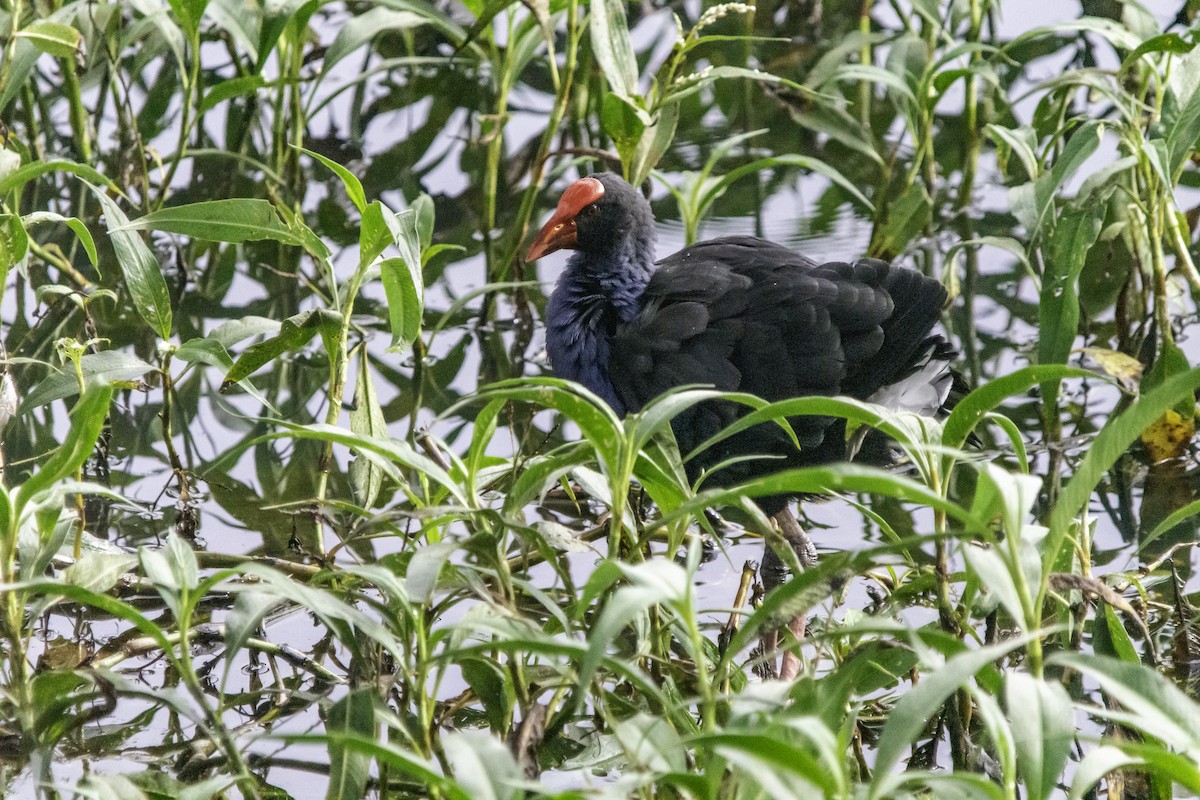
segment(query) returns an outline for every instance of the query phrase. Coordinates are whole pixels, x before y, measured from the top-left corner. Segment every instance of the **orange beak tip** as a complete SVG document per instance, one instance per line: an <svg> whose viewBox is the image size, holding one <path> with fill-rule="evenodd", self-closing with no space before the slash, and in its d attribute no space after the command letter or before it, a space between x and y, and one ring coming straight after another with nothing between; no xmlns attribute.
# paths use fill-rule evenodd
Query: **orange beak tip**
<svg viewBox="0 0 1200 800"><path fill-rule="evenodd" d="M526 254L525 262L530 262L561 249L568 249L573 248L576 242L576 227L573 219L562 219L560 215L556 213L538 233Z"/></svg>
<svg viewBox="0 0 1200 800"><path fill-rule="evenodd" d="M554 213L537 234L526 253L525 261L530 262L561 249L573 249L577 242L577 230L575 220L582 209L600 199L604 193L604 185L597 178L587 177L575 182L564 192Z"/></svg>

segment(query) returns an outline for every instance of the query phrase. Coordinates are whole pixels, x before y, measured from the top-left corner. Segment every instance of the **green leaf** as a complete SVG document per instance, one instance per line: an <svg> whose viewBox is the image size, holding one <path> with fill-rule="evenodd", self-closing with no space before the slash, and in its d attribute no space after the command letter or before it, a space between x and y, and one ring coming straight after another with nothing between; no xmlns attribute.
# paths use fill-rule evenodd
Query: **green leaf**
<svg viewBox="0 0 1200 800"><path fill-rule="evenodd" d="M158 549L143 546L138 552L143 572L154 585L159 594L176 619L181 619L189 613L194 600L190 595L198 582L198 569L194 553L189 545L179 535L171 535L167 541L167 547Z"/></svg>
<svg viewBox="0 0 1200 800"><path fill-rule="evenodd" d="M1200 746L1200 706L1155 670L1140 663L1132 663L1102 656L1081 653L1062 652L1053 654L1047 662L1079 671L1096 683L1109 699L1117 703L1128 713L1125 722L1181 751L1195 753Z"/></svg>
<svg viewBox="0 0 1200 800"><path fill-rule="evenodd" d="M107 417L114 389L108 384L94 383L89 385L71 411L71 426L62 443L50 456L44 459L39 469L17 489L15 509L18 513L36 494L76 472L90 456Z"/></svg>
<svg viewBox="0 0 1200 800"><path fill-rule="evenodd" d="M977 688L970 693L991 746L988 752L993 755L998 763L997 790L1002 781L1005 786L1017 785L1017 755L1010 718L1002 709L994 696ZM989 776L996 776L995 771L988 769Z"/></svg>
<svg viewBox="0 0 1200 800"><path fill-rule="evenodd" d="M1081 800L1085 797L1093 797L1097 796L1092 790L1110 772L1130 766L1141 766L1144 762L1139 758L1131 754L1127 754L1120 749L1110 745L1102 745L1086 753L1080 762L1072 781L1069 800Z"/></svg>
<svg viewBox="0 0 1200 800"><path fill-rule="evenodd" d="M911 241L926 230L932 220L932 205L923 185L919 183L913 183L897 198L888 206L882 227L872 245L872 251L884 258L892 258L905 250Z"/></svg>
<svg viewBox="0 0 1200 800"><path fill-rule="evenodd" d="M660 591L650 586L622 586L609 597L598 617L588 630L588 650L578 667L577 685L587 687L595 677L610 644L622 630L663 599ZM589 694L585 690L575 694L577 712L581 712Z"/></svg>
<svg viewBox="0 0 1200 800"><path fill-rule="evenodd" d="M396 10L382 6L374 6L352 17L339 27L337 34L325 53L322 69L322 76L330 74L331 68L344 58L385 31L396 30L407 31L427 23L427 18L406 10Z"/></svg>
<svg viewBox="0 0 1200 800"><path fill-rule="evenodd" d="M553 378L525 378L498 382L485 387L479 394L478 400L501 398L529 402L542 407L555 409L578 425L584 437L595 449L601 463L614 468L619 460L620 444L623 434L621 422L607 403L581 385Z"/></svg>
<svg viewBox="0 0 1200 800"><path fill-rule="evenodd" d="M1042 233L1065 184L1092 155L1099 146L1104 129L1103 124L1089 120L1072 133L1064 145L1062 151L1048 171L1030 174L1036 176L1032 182L1009 190L1014 213L1027 229L1031 238L1035 238ZM1090 204L1071 213L1081 214L1090 211L1093 216L1102 216L1102 212L1091 208ZM1086 255L1084 251L1078 254L1081 259Z"/></svg>
<svg viewBox="0 0 1200 800"><path fill-rule="evenodd" d="M207 336L226 348L252 337L262 335L274 335L281 329L281 323L275 320L260 316L248 315L243 317L223 322L212 329ZM180 347L187 347L186 343Z"/></svg>
<svg viewBox="0 0 1200 800"><path fill-rule="evenodd" d="M1011 567L1005 560L1002 554L993 548L986 549L979 546L963 547L963 556L969 569L968 576L972 573L977 578L981 588L981 602L988 603L987 608L991 608L997 600L1013 620L1020 624L1024 622L1024 608L1010 572Z"/></svg>
<svg viewBox="0 0 1200 800"><path fill-rule="evenodd" d="M155 367L129 353L120 351L101 351L83 355L80 360L80 367L86 382L110 383L116 381L134 381L155 370ZM79 393L80 387L73 365L68 365L50 374L35 386L26 394L21 407L21 413L57 400L73 396Z"/></svg>
<svg viewBox="0 0 1200 800"><path fill-rule="evenodd" d="M665 513L673 510L691 497L690 484L686 476L674 436L665 434L654 438L639 452L632 475L642 486L653 501Z"/></svg>
<svg viewBox="0 0 1200 800"><path fill-rule="evenodd" d="M615 92L610 92L605 96L602 106L601 119L604 130L613 140L623 164L627 169L632 166L639 143L650 121L647 113L633 101Z"/></svg>
<svg viewBox="0 0 1200 800"><path fill-rule="evenodd" d="M229 34L232 40L254 61L258 61L258 46L266 4L246 3L241 0L210 0L205 9L205 15L222 30Z"/></svg>
<svg viewBox="0 0 1200 800"><path fill-rule="evenodd" d="M387 299L392 340L389 351L404 350L419 336L423 312L423 299L424 291L420 242L417 212L411 208L395 216L398 228L394 233L394 242L400 253L400 257L387 259L380 263L381 278Z"/></svg>
<svg viewBox="0 0 1200 800"><path fill-rule="evenodd" d="M1087 503L1095 487L1117 460L1147 427L1185 398L1191 395L1200 383L1200 367L1171 378L1152 391L1143 393L1134 403L1118 416L1110 417L1091 444L1070 480L1059 495L1058 501L1050 514L1048 524L1050 531L1045 544L1043 563L1046 567L1045 574L1049 574L1068 535L1073 522Z"/></svg>
<svg viewBox="0 0 1200 800"><path fill-rule="evenodd" d="M630 183L635 186L639 186L648 178L670 146L674 139L680 114L680 104L672 103L660 109L653 122L639 138L638 145L630 170Z"/></svg>
<svg viewBox="0 0 1200 800"><path fill-rule="evenodd" d="M1129 663L1140 663L1140 659L1133 641L1116 611L1111 605L1105 602L1098 602L1092 635L1092 648L1097 655L1116 658Z"/></svg>
<svg viewBox="0 0 1200 800"><path fill-rule="evenodd" d="M276 2L264 3L264 12L261 19L261 27L257 44L257 60L254 72L261 72L270 54L274 52L281 36L294 17L307 19L315 9L316 4L309 0L276 0Z"/></svg>
<svg viewBox="0 0 1200 800"><path fill-rule="evenodd" d="M9 105L21 90L27 85L27 81L41 55L38 49L30 41L15 36L11 48L5 55L5 67L8 73L8 78L0 88L0 113L7 113ZM0 189L0 194L5 190Z"/></svg>
<svg viewBox="0 0 1200 800"><path fill-rule="evenodd" d="M699 403L726 397L729 393L708 389L691 389L679 387L667 392L652 401L633 417L633 427L632 446L640 451L655 434L666 429L676 416Z"/></svg>
<svg viewBox="0 0 1200 800"><path fill-rule="evenodd" d="M1189 502L1175 510L1155 526L1152 531L1139 538L1138 548L1139 552L1145 551L1151 543L1185 521L1192 521L1200 519L1200 499Z"/></svg>
<svg viewBox="0 0 1200 800"><path fill-rule="evenodd" d="M513 710L516 699L516 693L510 674L494 659L482 655L461 659L456 662L461 670L464 679L479 699L491 729L503 736L511 727Z"/></svg>
<svg viewBox="0 0 1200 800"><path fill-rule="evenodd" d="M1079 311L1079 277L1083 269L1087 253L1098 237L1103 221L1094 208L1065 211L1055 225L1042 284L1038 309L1040 334L1038 352L1038 365L1059 364L1065 363L1078 333ZM1044 402L1051 405L1056 404L1059 384L1057 379L1042 384Z"/></svg>
<svg viewBox="0 0 1200 800"><path fill-rule="evenodd" d="M1144 392L1152 390L1163 384L1170 378L1188 371L1191 367L1187 354L1173 341L1167 340L1160 343L1159 352L1150 369L1141 381L1140 391ZM1184 398L1173 408L1182 416L1189 419L1194 415L1195 403L1194 398Z"/></svg>
<svg viewBox="0 0 1200 800"><path fill-rule="evenodd" d="M1066 378L1096 378L1097 374L1088 370L1060 365L1037 365L1022 368L989 381L971 392L957 403L945 422L943 430L943 443L948 447L959 449L965 445L971 433L982 420L1005 400L1027 391L1034 386L1048 380L1060 380Z"/></svg>
<svg viewBox="0 0 1200 800"><path fill-rule="evenodd" d="M243 95L252 95L267 85L265 79L260 75L247 75L221 81L205 91L200 104L201 113L208 111L225 101Z"/></svg>
<svg viewBox="0 0 1200 800"><path fill-rule="evenodd" d="M497 418L505 404L500 400L492 400L473 419L470 448L463 460L469 491L476 492L481 470L489 460L488 451L492 443L497 426Z"/></svg>
<svg viewBox="0 0 1200 800"><path fill-rule="evenodd" d="M745 775L769 790L765 796L776 798L791 796L798 797L833 797L846 796L843 787L839 787L836 773L826 764L813 757L806 746L800 746L791 742L769 729L760 732L724 729L701 737L699 741L712 748L723 757L738 765ZM771 786L767 776L777 779L794 776L816 788L818 792L792 790L787 784Z"/></svg>
<svg viewBox="0 0 1200 800"><path fill-rule="evenodd" d="M329 780L326 795L327 800L349 800L365 797L371 759L371 755L345 746L345 737L352 736L374 738L376 734L374 692L369 689L360 689L351 692L334 703L330 708L324 727L329 737L328 749L330 761Z"/></svg>
<svg viewBox="0 0 1200 800"><path fill-rule="evenodd" d="M331 745L336 740L337 746L345 751L363 755L416 782L426 791L435 790L451 800L474 800L471 796L443 775L439 766L414 753L402 749L390 743L384 743L375 738L349 732L339 732L336 737L306 734L276 734L271 737L290 744L313 745Z"/></svg>
<svg viewBox="0 0 1200 800"><path fill-rule="evenodd" d="M76 217L65 217L54 212L42 211L28 214L22 218L27 226L48 222L60 222L67 225L77 236L90 262L94 268L99 268L99 262L96 247L91 233L86 224ZM0 275L0 286L4 285L3 275Z"/></svg>
<svg viewBox="0 0 1200 800"><path fill-rule="evenodd" d="M301 606L316 616L324 627L345 646L362 647L363 637L379 645L383 651L398 659L403 659L395 635L376 619L332 592L303 583L261 564L251 562L243 567L246 576L252 579L258 577L256 591L269 592Z"/></svg>
<svg viewBox="0 0 1200 800"><path fill-rule="evenodd" d="M877 83L884 87L897 96L904 103L914 108L918 103L912 89L903 79L900 75L878 66L867 64L845 64L836 72L836 77L844 82L862 82Z"/></svg>
<svg viewBox="0 0 1200 800"><path fill-rule="evenodd" d="M1056 40L1073 32L1092 33L1101 36L1117 48L1130 51L1135 50L1143 40L1118 21L1098 16L1085 16L1078 19L1059 22L1052 25L1037 27L1027 31L1012 40L1006 49L1010 50L1019 45L1023 45L1038 38L1047 37Z"/></svg>
<svg viewBox="0 0 1200 800"><path fill-rule="evenodd" d="M1051 180L1049 190L1051 194L1058 192L1063 186L1094 153L1100 145L1104 129L1103 123L1093 120L1088 120L1071 134L1064 145L1061 153L1055 161L1049 173Z"/></svg>
<svg viewBox="0 0 1200 800"><path fill-rule="evenodd" d="M988 123L983 130L996 142L1002 155L1013 154L1017 156L1030 180L1036 179L1041 173L1041 160L1035 153L1029 140L1032 136L1032 132L1029 128L1011 129Z"/></svg>
<svg viewBox="0 0 1200 800"><path fill-rule="evenodd" d="M746 498L785 494L827 494L840 491L879 494L925 505L944 511L973 530L983 529L984 524L965 509L914 480L876 468L849 463L785 470L733 487L704 491L662 518L661 524L668 524L683 516L701 514L706 508L724 505L739 505Z"/></svg>
<svg viewBox="0 0 1200 800"><path fill-rule="evenodd" d="M410 560L405 577L405 589L412 603L427 605L431 603L441 570L458 547L456 542L442 541L426 545L418 550Z"/></svg>
<svg viewBox="0 0 1200 800"><path fill-rule="evenodd" d="M365 348L360 348L361 357L355 385L354 402L349 419L351 431L357 434L382 439L388 436L387 425L375 389ZM383 473L368 459L358 455L349 465L349 476L356 500L362 508L372 509L382 485Z"/></svg>
<svg viewBox="0 0 1200 800"><path fill-rule="evenodd" d="M714 180L707 182L700 201L699 213L704 214L714 201L722 195L734 182L747 175L756 175L764 169L778 167L798 167L822 175L845 191L867 211L874 212L874 204L838 169L815 158L793 154L785 154L761 158L734 168Z"/></svg>
<svg viewBox="0 0 1200 800"><path fill-rule="evenodd" d="M137 560L133 554L125 553L110 553L85 550L79 559L62 571L62 578L66 582L99 592L106 592L114 588L120 578L129 572L136 566Z"/></svg>
<svg viewBox="0 0 1200 800"><path fill-rule="evenodd" d="M156 646L164 653L169 654L173 652L173 646L161 628L131 605L115 598L89 590L81 586L65 583L56 579L25 582L18 587L11 585L0 585L0 593L19 587L33 594L40 594L49 597L61 597L82 606L94 608L116 618L130 623L138 630L153 640Z"/></svg>
<svg viewBox="0 0 1200 800"><path fill-rule="evenodd" d="M42 161L35 161L24 165L0 180L0 194L4 194L23 186L27 182L48 173L58 171L74 174L88 182L101 185L119 193L120 189L110 180L94 168L88 165L64 159L49 159Z"/></svg>
<svg viewBox="0 0 1200 800"><path fill-rule="evenodd" d="M175 357L185 362L205 364L227 373L234 366L234 361L220 340L208 337L192 339L179 346L174 353ZM237 382L239 386L258 402L273 413L278 413L274 406L252 383L247 377ZM279 325L273 325L274 330L278 329Z"/></svg>
<svg viewBox="0 0 1200 800"><path fill-rule="evenodd" d="M365 193L360 181L355 175L342 165L316 152L303 148L299 148L305 153L318 161L337 175L342 181L348 196L360 213L364 213L367 207Z"/></svg>
<svg viewBox="0 0 1200 800"><path fill-rule="evenodd" d="M40 50L55 57L64 58L72 58L82 43L82 36L78 30L66 24L45 19L39 19L17 32L16 35L29 41Z"/></svg>
<svg viewBox="0 0 1200 800"><path fill-rule="evenodd" d="M443 739L447 758L458 786L473 800L516 800L527 795L517 787L525 785L523 770L516 762L509 748L502 741L482 730L464 730L448 733Z"/></svg>
<svg viewBox="0 0 1200 800"><path fill-rule="evenodd" d="M280 429L280 433L270 434L265 438L292 437L330 442L352 448L373 458L376 464L383 465L389 477L399 483L403 479L395 468L395 464L403 465L427 477L447 490L462 507L469 507L470 503L461 486L443 469L430 459L417 453L406 443L393 439L383 439L355 434L338 426L323 424L299 425L283 420L274 420L273 424Z"/></svg>
<svg viewBox="0 0 1200 800"><path fill-rule="evenodd" d="M284 320L277 335L247 348L239 357L226 375L221 387L222 392L228 391L232 384L238 383L260 368L284 353L302 347L321 331L334 332L340 329L341 316L335 312L324 309L311 309Z"/></svg>
<svg viewBox="0 0 1200 800"><path fill-rule="evenodd" d="M571 444L546 456L534 457L524 464L511 488L506 492L504 509L507 514L518 514L523 507L530 503L541 499L563 476L592 459L593 455L588 442L584 441Z"/></svg>
<svg viewBox="0 0 1200 800"><path fill-rule="evenodd" d="M1193 87L1189 97L1178 99L1182 102L1182 106L1171 125L1166 137L1168 179L1167 186L1172 186L1186 165L1189 155L1193 151L1200 136L1200 88Z"/></svg>
<svg viewBox="0 0 1200 800"><path fill-rule="evenodd" d="M209 0L168 0L171 9L190 39L195 37L199 29L200 21L204 13Z"/></svg>
<svg viewBox="0 0 1200 800"><path fill-rule="evenodd" d="M22 222L22 218L14 214L1 214L0 219L0 295L6 286L7 276L11 269L24 261L28 253L28 235Z"/></svg>
<svg viewBox="0 0 1200 800"><path fill-rule="evenodd" d="M418 236L418 248L422 253L422 261L427 263L431 256L427 251L431 248L435 221L435 209L433 200L429 195L422 193L413 202L411 207L416 215L416 228ZM462 250L462 246L444 244L438 246L444 248L452 247Z"/></svg>
<svg viewBox="0 0 1200 800"><path fill-rule="evenodd" d="M768 403L752 395L726 392L723 397L727 400L743 403L756 410L743 416L685 454L688 461L734 435L764 422L772 422L780 426L798 448L800 444L787 419L798 416L831 416L845 419L849 422L875 427L903 444L908 440L903 431L892 422L892 412L885 408L847 397L830 397L814 396L800 397Z"/></svg>
<svg viewBox="0 0 1200 800"><path fill-rule="evenodd" d="M454 771L455 780L472 800L517 800L527 795L522 788L527 785L523 771L504 742L482 730L466 729L446 734L444 740L446 755Z"/></svg>
<svg viewBox="0 0 1200 800"><path fill-rule="evenodd" d="M130 223L123 211L99 187L88 185L99 201L109 228L109 235L128 289L139 314L163 340L170 339L173 322L170 294L156 258L149 248L139 235L126 228Z"/></svg>
<svg viewBox="0 0 1200 800"><path fill-rule="evenodd" d="M392 244L395 238L392 228L396 223L396 216L377 200L371 202L362 213L359 242L359 268L363 269L372 263L386 248Z"/></svg>
<svg viewBox="0 0 1200 800"><path fill-rule="evenodd" d="M880 737L876 754L874 774L868 797L872 800L888 794L897 778L891 773L899 762L904 751L920 738L923 730L932 716L954 692L967 687L976 674L1039 633L1035 632L1005 641L999 644L959 653L935 669L922 672L920 682L900 698L889 715Z"/></svg>
<svg viewBox="0 0 1200 800"><path fill-rule="evenodd" d="M420 334L421 315L421 289L416 272L404 258L389 258L380 263L381 277L387 300L390 326L392 333L392 343L388 349L389 353L406 349Z"/></svg>
<svg viewBox="0 0 1200 800"><path fill-rule="evenodd" d="M1123 73L1129 69L1143 56L1154 53L1164 53L1180 55L1189 53L1195 45L1176 33L1164 33L1146 40L1123 59L1119 72Z"/></svg>
<svg viewBox="0 0 1200 800"><path fill-rule="evenodd" d="M109 231L158 230L210 241L237 243L256 240L272 240L294 245L304 245L303 241L283 222L273 204L264 199L242 198L230 198L169 207L110 229Z"/></svg>
<svg viewBox="0 0 1200 800"><path fill-rule="evenodd" d="M230 672L237 662L235 656L257 632L267 615L284 602L283 598L270 594L250 590L238 592L232 608L226 616L224 622L224 641L225 651L229 657L225 658L220 687L223 693L226 688Z"/></svg>
<svg viewBox="0 0 1200 800"><path fill-rule="evenodd" d="M1045 800L1057 791L1058 780L1066 764L1076 733L1074 714L1071 699L1061 684L1019 672L1007 674L1005 685L1005 699L1014 742L1016 746L1018 763L1030 800Z"/></svg>
<svg viewBox="0 0 1200 800"><path fill-rule="evenodd" d="M678 734L664 717L641 712L626 719L617 721L614 727L614 733L625 750L632 768L645 770L651 774L660 774L670 772L683 772L687 770L687 754L683 743Z"/></svg>
<svg viewBox="0 0 1200 800"><path fill-rule="evenodd" d="M589 31L593 53L612 91L626 98L640 97L637 85L638 72L636 59L626 20L625 0L590 0Z"/></svg>

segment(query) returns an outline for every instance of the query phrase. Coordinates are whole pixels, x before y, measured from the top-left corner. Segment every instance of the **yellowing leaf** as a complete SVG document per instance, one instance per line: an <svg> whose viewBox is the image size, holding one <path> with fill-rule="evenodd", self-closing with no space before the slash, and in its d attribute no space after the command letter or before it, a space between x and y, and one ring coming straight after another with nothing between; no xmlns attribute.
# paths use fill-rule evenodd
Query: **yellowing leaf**
<svg viewBox="0 0 1200 800"><path fill-rule="evenodd" d="M1139 385L1145 366L1135 358L1127 354L1106 348L1092 347L1085 347L1081 351L1107 374L1115 379L1123 390L1130 394L1137 394Z"/></svg>
<svg viewBox="0 0 1200 800"><path fill-rule="evenodd" d="M1187 445L1195 434L1194 418L1185 418L1173 409L1169 409L1157 420L1141 434L1141 439L1149 454L1152 463L1182 456Z"/></svg>

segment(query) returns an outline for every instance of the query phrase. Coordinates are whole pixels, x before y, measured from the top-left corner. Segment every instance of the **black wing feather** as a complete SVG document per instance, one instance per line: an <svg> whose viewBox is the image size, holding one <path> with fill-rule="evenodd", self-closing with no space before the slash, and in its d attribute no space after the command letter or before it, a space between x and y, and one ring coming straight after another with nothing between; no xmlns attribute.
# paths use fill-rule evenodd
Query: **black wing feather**
<svg viewBox="0 0 1200 800"><path fill-rule="evenodd" d="M683 384L707 384L724 391L750 392L773 402L799 396L846 394L864 399L881 386L898 379L928 347L927 339L947 296L940 284L915 272L872 259L821 264L781 246L753 237L725 237L690 247L660 262L646 289L642 314L616 331L612 340L611 376L619 398L634 412L668 389ZM693 478L727 460L753 454L782 458L779 468L840 458L842 426L831 418L806 416L789 419L803 447L799 453L777 425L755 426L688 463ZM744 407L723 400L696 405L672 424L684 454L745 412ZM745 462L722 469L717 482L729 483L762 474L762 463Z"/></svg>

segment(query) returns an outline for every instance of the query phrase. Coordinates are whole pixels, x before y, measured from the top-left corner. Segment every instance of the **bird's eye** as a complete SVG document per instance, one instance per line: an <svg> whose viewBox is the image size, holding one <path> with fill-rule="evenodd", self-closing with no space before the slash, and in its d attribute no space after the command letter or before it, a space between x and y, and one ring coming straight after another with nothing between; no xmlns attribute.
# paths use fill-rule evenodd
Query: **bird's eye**
<svg viewBox="0 0 1200 800"><path fill-rule="evenodd" d="M598 212L599 208L597 204L591 204L583 209L583 214L590 216L594 215Z"/></svg>

